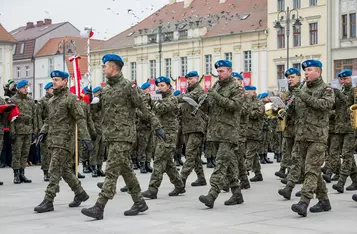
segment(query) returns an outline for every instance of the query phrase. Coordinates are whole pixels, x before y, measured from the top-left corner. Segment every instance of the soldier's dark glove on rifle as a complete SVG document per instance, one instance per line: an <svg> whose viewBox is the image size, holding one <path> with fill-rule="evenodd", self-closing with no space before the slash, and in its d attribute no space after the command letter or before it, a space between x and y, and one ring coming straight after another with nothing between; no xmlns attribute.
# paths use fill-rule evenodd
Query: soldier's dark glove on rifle
<svg viewBox="0 0 357 234"><path fill-rule="evenodd" d="M95 135L94 133L92 136L91 134L91 139L92 141L96 141L97 137L96 133Z"/></svg>
<svg viewBox="0 0 357 234"><path fill-rule="evenodd" d="M83 140L81 141L85 149L85 150L89 152L93 150L93 145L91 141L89 140Z"/></svg>
<svg viewBox="0 0 357 234"><path fill-rule="evenodd" d="M40 144L42 143L40 142L43 142L47 135L47 133L40 133L38 136L37 142L36 146Z"/></svg>
<svg viewBox="0 0 357 234"><path fill-rule="evenodd" d="M160 128L156 130L156 136L163 140L164 141L166 141L166 136L164 130L161 128Z"/></svg>

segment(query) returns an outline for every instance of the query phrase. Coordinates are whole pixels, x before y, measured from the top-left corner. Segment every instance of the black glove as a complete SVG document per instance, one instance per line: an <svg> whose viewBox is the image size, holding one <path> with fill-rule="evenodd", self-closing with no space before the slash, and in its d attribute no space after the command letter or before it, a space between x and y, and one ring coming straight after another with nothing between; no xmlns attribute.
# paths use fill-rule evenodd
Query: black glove
<svg viewBox="0 0 357 234"><path fill-rule="evenodd" d="M9 112L14 108L17 106L14 104L9 104L9 106L4 109L5 112Z"/></svg>
<svg viewBox="0 0 357 234"><path fill-rule="evenodd" d="M96 141L97 137L96 133L95 135L94 133L92 136L91 134L91 139L92 141Z"/></svg>
<svg viewBox="0 0 357 234"><path fill-rule="evenodd" d="M10 134L10 143L13 144L15 143L16 139L16 134Z"/></svg>
<svg viewBox="0 0 357 234"><path fill-rule="evenodd" d="M164 130L161 128L160 128L156 130L156 136L163 140L164 141L166 141L166 136Z"/></svg>
<svg viewBox="0 0 357 234"><path fill-rule="evenodd" d="M40 144L41 144L41 141L42 143L45 139L47 135L47 133L40 133L38 137L36 146Z"/></svg>
<svg viewBox="0 0 357 234"><path fill-rule="evenodd" d="M91 141L87 140L83 140L81 141L85 149L85 150L89 152L93 150L93 145Z"/></svg>

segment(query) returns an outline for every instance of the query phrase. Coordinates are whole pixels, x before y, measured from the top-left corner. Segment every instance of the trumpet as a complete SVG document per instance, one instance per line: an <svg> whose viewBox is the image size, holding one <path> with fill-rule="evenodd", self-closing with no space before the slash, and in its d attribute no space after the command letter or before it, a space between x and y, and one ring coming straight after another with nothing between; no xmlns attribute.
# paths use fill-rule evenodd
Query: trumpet
<svg viewBox="0 0 357 234"><path fill-rule="evenodd" d="M201 98L201 99L197 106L191 113L192 116L196 116L200 109L200 108L203 104L207 98L207 97L208 96L206 92ZM218 84L219 80L217 80L213 86L212 88L215 88Z"/></svg>
<svg viewBox="0 0 357 234"><path fill-rule="evenodd" d="M280 119L279 117L279 129L282 133L285 129L286 127L286 117L285 115L283 119ZM284 111L284 109L280 109L278 112L278 116L281 116Z"/></svg>
<svg viewBox="0 0 357 234"><path fill-rule="evenodd" d="M286 105L284 109L280 109L282 110L278 112L279 117L278 115L278 117L280 120L284 120L285 116L286 116L287 112L294 101L295 100L295 96L292 96L289 101ZM300 84L298 88L299 89L300 89L304 86L305 82L305 80L303 80Z"/></svg>

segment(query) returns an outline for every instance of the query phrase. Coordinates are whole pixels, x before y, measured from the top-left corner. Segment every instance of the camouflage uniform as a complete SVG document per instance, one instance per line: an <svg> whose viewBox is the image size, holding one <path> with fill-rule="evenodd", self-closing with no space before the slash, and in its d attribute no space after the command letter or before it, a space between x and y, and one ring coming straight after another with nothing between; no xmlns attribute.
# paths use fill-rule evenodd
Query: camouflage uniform
<svg viewBox="0 0 357 234"><path fill-rule="evenodd" d="M90 154L89 163L91 166L97 165L100 170L101 168L104 160L105 146L102 135L102 119L103 119L101 111L96 110L92 108L90 109L91 115L91 117L94 125L95 131L97 136L95 141L93 141L93 145L94 147Z"/></svg>
<svg viewBox="0 0 357 234"><path fill-rule="evenodd" d="M341 165L340 154L335 155L338 152L335 152L334 158L332 153L331 155L331 150L333 145L337 144L333 142L336 140L335 125L335 118L336 118L335 114L335 110L331 110L330 112L329 125L329 135L328 139L326 155L324 169L325 167L325 173L329 171L329 174L335 173L333 174L339 175L340 167ZM330 174L329 177L331 176Z"/></svg>
<svg viewBox="0 0 357 234"><path fill-rule="evenodd" d="M3 147L4 131L5 124L8 123L7 118L8 117L8 113L2 113L4 114L0 115L0 143L1 141L0 146L0 152L2 152ZM5 100L1 97L0 98L0 105L4 105L6 104ZM3 183L1 182L0 182L1 185ZM4 164L6 163L4 162L3 162Z"/></svg>

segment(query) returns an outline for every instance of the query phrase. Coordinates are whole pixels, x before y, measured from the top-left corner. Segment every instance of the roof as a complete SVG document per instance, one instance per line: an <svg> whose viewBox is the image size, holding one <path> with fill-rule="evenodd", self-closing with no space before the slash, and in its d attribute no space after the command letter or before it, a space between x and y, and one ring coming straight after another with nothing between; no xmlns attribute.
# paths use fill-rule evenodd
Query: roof
<svg viewBox="0 0 357 234"><path fill-rule="evenodd" d="M76 49L77 54L82 55L80 56L87 55L87 39L85 38L80 37L66 36L68 37L64 37L52 38L39 50L35 56L36 57L55 55L58 50L58 47L60 43L64 40L69 43L73 39L76 43ZM100 42L103 42L100 40L91 39L91 48L94 48L98 46Z"/></svg>
<svg viewBox="0 0 357 234"><path fill-rule="evenodd" d="M13 56L13 60L30 59L32 58L34 52L36 40L34 39L32 40L23 41L19 43L17 43L15 50L16 50L14 55ZM23 43L24 45L24 50L22 54L21 52L21 48Z"/></svg>
<svg viewBox="0 0 357 234"><path fill-rule="evenodd" d="M39 27L35 26L32 28L26 29L26 26L23 26L11 31L10 33L16 40L21 41L35 39L41 36L46 34L51 31L69 22L62 22L60 23L44 25Z"/></svg>
<svg viewBox="0 0 357 234"><path fill-rule="evenodd" d="M3 27L1 23L0 24L0 42L6 42L13 43L17 43L16 39Z"/></svg>
<svg viewBox="0 0 357 234"><path fill-rule="evenodd" d="M174 32L175 24L187 25L181 29L188 29L190 22L200 21L200 27L207 27L207 33L202 37L210 37L257 30L262 30L267 28L267 0L227 0L223 3L219 3L219 0L193 0L189 7L184 8L184 2L180 2L168 4L140 22L136 25L102 43L95 49L97 51L124 48L134 46L135 35L139 35L139 30L147 29L148 34L153 33L153 29L157 28L160 24Z"/></svg>
<svg viewBox="0 0 357 234"><path fill-rule="evenodd" d="M81 59L79 59L78 63L81 75L83 75L87 73L88 71L88 57L86 56L81 56ZM66 63L68 70L68 71L73 77L74 72L73 63L69 61L69 60L71 56L66 56Z"/></svg>

